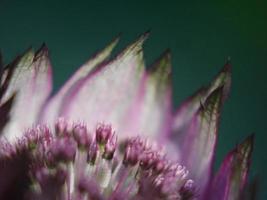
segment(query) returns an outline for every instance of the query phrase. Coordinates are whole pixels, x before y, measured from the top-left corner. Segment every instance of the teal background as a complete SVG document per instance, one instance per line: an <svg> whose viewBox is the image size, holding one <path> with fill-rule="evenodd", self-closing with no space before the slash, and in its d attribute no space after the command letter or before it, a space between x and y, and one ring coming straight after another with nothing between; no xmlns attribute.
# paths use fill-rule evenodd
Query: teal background
<svg viewBox="0 0 267 200"><path fill-rule="evenodd" d="M151 29L152 33L150 38L145 45L145 56L147 64L151 63L165 48L170 48L172 52L173 69L174 99L176 107L184 99L201 86L208 83L220 69L229 55L232 59L233 73L233 84L230 98L225 105L222 117L217 154L217 165L228 151L250 133L255 132L256 138L251 174L259 177L261 186L260 199L267 199L267 175L266 134L267 81L266 77L267 67L267 2L262 0L256 0L249 3L244 1L215 1L206 2L202 1L194 2L150 1L79 1L29 0L22 1L0 0L0 46L6 63L31 45L37 49L44 42L49 46L54 72L54 85L56 89L83 63L97 50L102 48L120 32L123 36L118 49L124 46L146 30Z"/></svg>

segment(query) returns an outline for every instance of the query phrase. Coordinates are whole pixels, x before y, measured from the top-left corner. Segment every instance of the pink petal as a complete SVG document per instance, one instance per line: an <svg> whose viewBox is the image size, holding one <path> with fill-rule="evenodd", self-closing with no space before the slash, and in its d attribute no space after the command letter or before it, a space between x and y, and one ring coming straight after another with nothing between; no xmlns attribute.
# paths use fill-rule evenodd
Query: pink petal
<svg viewBox="0 0 267 200"><path fill-rule="evenodd" d="M3 131L3 135L7 140L11 141L20 136L21 136L24 130L35 124L37 118L42 107L50 93L51 89L51 69L50 62L48 56L48 51L46 47L47 46L43 46L35 53L31 50L28 51L15 62L11 69L7 69L8 71L12 71L12 73L7 72L7 76L5 78L8 82L7 86L4 92L1 100L1 104L11 97L16 92L16 96L14 102L11 109L10 117L10 121L5 127Z"/></svg>
<svg viewBox="0 0 267 200"><path fill-rule="evenodd" d="M142 46L143 42L147 38L147 34L144 34L135 42L129 46L113 60L107 63L103 63L95 70L86 77L86 78L79 81L74 85L72 87L65 96L58 116L62 116L72 121L85 121L90 129L95 129L96 125L101 122L108 124L110 123L115 130L119 130L122 120L127 109L132 103L134 98L135 98L144 69Z"/></svg>
<svg viewBox="0 0 267 200"><path fill-rule="evenodd" d="M231 81L231 67L229 63L226 63L224 67L210 84L208 87L199 89L197 92L183 102L174 115L172 125L172 131L168 132L170 133L168 137L171 142L169 146L170 151L175 151L179 155L175 157L178 158L181 153L181 147L183 143L183 139L188 132L189 127L194 117L203 104L211 94L213 92L218 88L222 87L222 104L228 95L230 89Z"/></svg>
<svg viewBox="0 0 267 200"><path fill-rule="evenodd" d="M130 130L132 134L140 134L143 136L150 138L159 138L164 139L166 134L170 129L172 102L170 78L171 72L171 59L170 52L166 50L160 57L151 67L148 72L144 75L143 79L134 102L126 116L124 122L121 124L125 125L124 132L129 132Z"/></svg>
<svg viewBox="0 0 267 200"><path fill-rule="evenodd" d="M234 200L239 199L243 190L247 180L251 157L253 146L254 137L255 136L251 135L240 144L232 151L227 155L222 164L212 183L209 194L210 198L208 199L215 200Z"/></svg>
<svg viewBox="0 0 267 200"><path fill-rule="evenodd" d="M12 96L18 89L21 85L20 82L21 82L25 81L24 74L27 73L28 68L29 68L33 61L34 55L34 53L32 49L28 49L22 56L19 56L15 59L8 66L4 68L1 79L1 103L4 102Z"/></svg>
<svg viewBox="0 0 267 200"><path fill-rule="evenodd" d="M212 92L205 102L194 115L180 145L181 147L180 162L187 167L193 179L199 187L200 195L201 196L209 180L211 173L213 162L215 148L217 140L219 118L222 98L223 92L223 88L221 87Z"/></svg>
<svg viewBox="0 0 267 200"><path fill-rule="evenodd" d="M176 132L181 132L181 131L188 123L192 118L196 111L200 108L201 104L201 102L205 102L205 101L210 94L215 90L220 87L223 86L223 96L222 98L224 102L225 100L229 94L231 82L231 67L230 63L226 63L224 67L207 88L202 88L182 103L180 107L178 108L176 113L174 117L173 128L175 134L180 134Z"/></svg>
<svg viewBox="0 0 267 200"><path fill-rule="evenodd" d="M59 114L61 105L63 100L65 96L78 81L83 79L86 77L104 61L109 57L112 51L118 42L119 41L119 37L117 37L106 47L104 49L97 53L88 61L79 68L74 74L63 86L60 90L47 104L44 108L39 120L39 122L50 123L54 123L57 118Z"/></svg>

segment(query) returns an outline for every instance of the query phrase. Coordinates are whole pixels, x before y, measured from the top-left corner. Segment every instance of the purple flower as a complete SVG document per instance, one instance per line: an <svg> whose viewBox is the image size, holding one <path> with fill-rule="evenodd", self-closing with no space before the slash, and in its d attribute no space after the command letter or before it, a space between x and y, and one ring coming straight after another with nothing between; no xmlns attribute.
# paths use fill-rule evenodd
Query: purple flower
<svg viewBox="0 0 267 200"><path fill-rule="evenodd" d="M97 200L144 199L213 200L230 200L241 199L247 180L253 143L253 135L249 137L227 154L218 171L214 172L214 161L221 108L229 93L231 78L231 68L228 62L211 83L198 91L182 103L178 109L173 112L172 99L170 52L166 51L151 67L145 70L142 46L148 35L147 32L114 58L108 58L118 41L118 37L103 50L96 54L77 71L55 95L51 95L52 82L51 67L46 46L42 46L36 53L31 49L27 51L1 70L0 104L1 119L0 124L0 199L69 199L79 200L88 199Z"/></svg>

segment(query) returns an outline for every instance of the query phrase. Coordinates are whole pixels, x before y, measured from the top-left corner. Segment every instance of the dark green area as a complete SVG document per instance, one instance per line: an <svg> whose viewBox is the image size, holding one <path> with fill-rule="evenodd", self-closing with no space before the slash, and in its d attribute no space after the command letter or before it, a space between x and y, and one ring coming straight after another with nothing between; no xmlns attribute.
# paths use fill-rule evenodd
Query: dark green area
<svg viewBox="0 0 267 200"><path fill-rule="evenodd" d="M259 176L261 184L261 199L265 199L267 195L267 180L267 162L266 145L267 135L266 131L267 83L266 75L267 71L267 2L263 0L258 0L247 3L243 1L223 1L219 2L177 3L166 1L153 1L149 2L139 1L123 1L119 2L98 0L99 1L78 1L32 0L24 1L0 0L0 47L4 55L6 63L31 45L37 49L43 41L49 46L54 72L54 84L57 89L73 72L80 65L84 62L97 50L103 47L114 37L119 33L123 34L122 41L118 47L121 48L131 41L138 35L151 28L152 34L145 46L145 55L147 64L151 63L165 48L170 48L172 52L174 88L174 98L176 107L185 98L202 85L207 84L223 65L227 57L231 55L233 68L233 84L230 99L225 106L222 117L217 155L217 164L228 151L245 137L252 132L256 132L256 140L251 174Z"/></svg>

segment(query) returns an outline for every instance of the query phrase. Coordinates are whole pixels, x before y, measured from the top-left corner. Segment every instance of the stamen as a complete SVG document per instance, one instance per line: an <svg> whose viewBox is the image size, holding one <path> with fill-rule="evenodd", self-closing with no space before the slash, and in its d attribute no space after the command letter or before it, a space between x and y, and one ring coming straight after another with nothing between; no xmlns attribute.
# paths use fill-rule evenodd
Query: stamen
<svg viewBox="0 0 267 200"><path fill-rule="evenodd" d="M96 142L95 141L90 145L89 150L87 156L87 161L92 165L94 165L97 157L98 151L98 146Z"/></svg>
<svg viewBox="0 0 267 200"><path fill-rule="evenodd" d="M99 124L96 130L96 141L100 144L106 144L110 137L111 137L112 133L112 129L110 125Z"/></svg>
<svg viewBox="0 0 267 200"><path fill-rule="evenodd" d="M111 137L110 136L106 144L105 145L103 157L104 158L108 160L112 159L117 146L117 137L114 132Z"/></svg>
<svg viewBox="0 0 267 200"><path fill-rule="evenodd" d="M68 134L68 130L69 126L68 128L69 125L67 121L63 118L59 118L56 123L55 126L55 134L58 136L64 136Z"/></svg>
<svg viewBox="0 0 267 200"><path fill-rule="evenodd" d="M130 138L125 141L118 142L117 136L110 125L100 124L93 134L87 128L84 124L78 123L71 124L60 118L56 123L53 132L45 126L35 128L28 130L23 138L19 141L15 147L5 142L1 146L0 152L8 152L4 156L9 159L20 152L28 152L30 159L30 168L29 175L32 182L31 193L33 197L39 196L48 199L47 191L51 191L48 198L79 199L83 199L92 197L112 199L123 197L125 199L185 199L192 199L195 195L195 191L194 182L188 178L190 172L184 167L167 159L166 155L155 145L150 145L147 140L143 140L139 137ZM120 152L117 147L123 147ZM53 187L58 188L56 193Z"/></svg>
<svg viewBox="0 0 267 200"><path fill-rule="evenodd" d="M77 143L80 148L84 148L85 149L89 147L92 141L91 136L88 132L88 131L85 125L79 124L78 124L74 126L73 131L73 136Z"/></svg>
<svg viewBox="0 0 267 200"><path fill-rule="evenodd" d="M75 157L77 146L77 144L73 138L63 137L65 138L59 138L53 142L53 143L51 146L51 152L53 155L55 159L55 162L60 161L68 162L69 161L73 161Z"/></svg>

